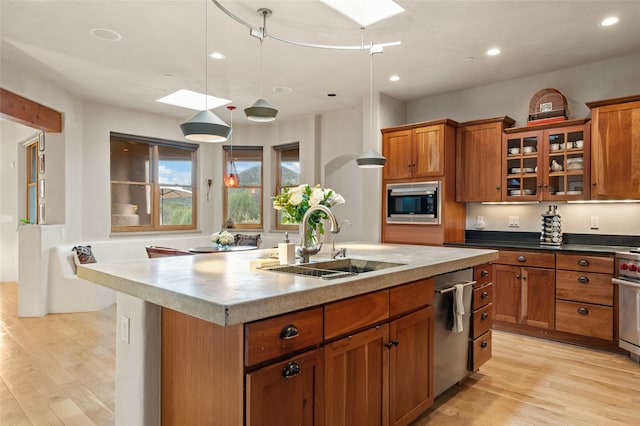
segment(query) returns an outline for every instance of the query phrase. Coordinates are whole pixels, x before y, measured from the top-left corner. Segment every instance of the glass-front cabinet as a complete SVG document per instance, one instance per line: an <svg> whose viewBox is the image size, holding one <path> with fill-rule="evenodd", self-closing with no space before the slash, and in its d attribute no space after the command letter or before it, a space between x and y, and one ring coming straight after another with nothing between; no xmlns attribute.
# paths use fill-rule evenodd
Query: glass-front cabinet
<svg viewBox="0 0 640 426"><path fill-rule="evenodd" d="M503 137L503 186L502 201L573 200L589 199L590 181L590 127L587 119L579 119L523 128L505 129Z"/></svg>

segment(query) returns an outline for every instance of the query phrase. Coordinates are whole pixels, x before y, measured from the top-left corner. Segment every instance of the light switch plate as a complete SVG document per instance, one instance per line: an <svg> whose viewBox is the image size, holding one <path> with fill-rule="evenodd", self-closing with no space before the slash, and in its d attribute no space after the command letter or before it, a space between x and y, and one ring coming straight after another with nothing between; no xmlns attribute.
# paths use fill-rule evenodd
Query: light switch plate
<svg viewBox="0 0 640 426"><path fill-rule="evenodd" d="M519 216L509 216L509 227L520 227Z"/></svg>
<svg viewBox="0 0 640 426"><path fill-rule="evenodd" d="M590 229L599 229L599 216L591 216L590 219Z"/></svg>

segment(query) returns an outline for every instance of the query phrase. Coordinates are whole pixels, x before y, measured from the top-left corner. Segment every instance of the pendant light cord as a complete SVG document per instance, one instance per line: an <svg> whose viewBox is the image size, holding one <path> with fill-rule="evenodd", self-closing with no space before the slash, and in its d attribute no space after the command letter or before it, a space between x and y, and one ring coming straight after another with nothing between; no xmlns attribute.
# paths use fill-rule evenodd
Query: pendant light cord
<svg viewBox="0 0 640 426"><path fill-rule="evenodd" d="M370 136L370 140L374 140L374 133L373 110L373 58L374 54L371 48L372 48L373 44L371 42L371 46L369 51L370 57L370 119L371 123L370 129L371 133Z"/></svg>
<svg viewBox="0 0 640 426"><path fill-rule="evenodd" d="M205 54L204 56L205 60L205 110L208 110L208 4L209 0L205 0L205 44L204 42Z"/></svg>

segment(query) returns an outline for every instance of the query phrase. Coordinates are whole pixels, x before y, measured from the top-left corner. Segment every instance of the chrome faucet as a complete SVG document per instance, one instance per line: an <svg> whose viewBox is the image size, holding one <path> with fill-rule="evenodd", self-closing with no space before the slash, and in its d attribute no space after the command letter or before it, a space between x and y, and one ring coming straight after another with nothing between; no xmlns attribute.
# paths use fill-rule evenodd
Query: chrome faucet
<svg viewBox="0 0 640 426"><path fill-rule="evenodd" d="M301 243L297 250L297 254L301 257L301 263L308 263L310 255L318 253L322 247L322 241L320 244L309 247L307 245L307 235L309 227L308 221L311 214L315 211L319 210L323 212L328 216L331 223L330 233L336 234L340 232L340 227L337 219L330 209L323 205L316 205L310 207L304 214L300 227Z"/></svg>
<svg viewBox="0 0 640 426"><path fill-rule="evenodd" d="M339 257L346 257L346 248L335 249L335 241L337 236L337 232L333 237L332 241L331 258L335 259ZM344 219L340 224L339 230L341 230L344 226L346 223L349 227L350 226L352 225L350 221L346 219Z"/></svg>

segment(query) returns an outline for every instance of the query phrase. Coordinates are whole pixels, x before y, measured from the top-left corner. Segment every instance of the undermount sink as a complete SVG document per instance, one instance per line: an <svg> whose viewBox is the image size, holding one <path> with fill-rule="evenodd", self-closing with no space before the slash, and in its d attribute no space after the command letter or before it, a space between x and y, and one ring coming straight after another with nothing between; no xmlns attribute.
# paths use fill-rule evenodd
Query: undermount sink
<svg viewBox="0 0 640 426"><path fill-rule="evenodd" d="M263 268L265 270L296 275L327 279L331 279L342 278L368 272L376 271L402 265L405 264L399 263L378 261L362 259L338 259L319 262L312 262L303 264L274 266Z"/></svg>

